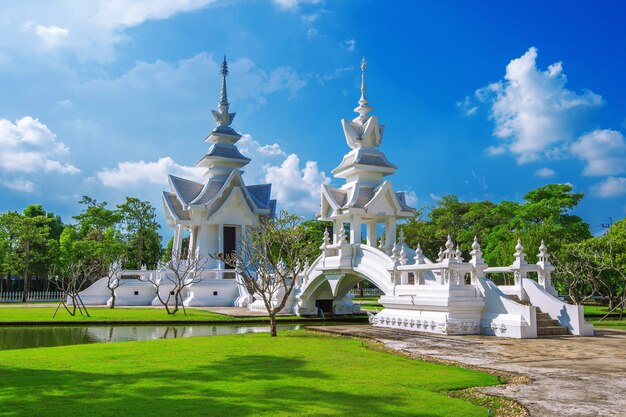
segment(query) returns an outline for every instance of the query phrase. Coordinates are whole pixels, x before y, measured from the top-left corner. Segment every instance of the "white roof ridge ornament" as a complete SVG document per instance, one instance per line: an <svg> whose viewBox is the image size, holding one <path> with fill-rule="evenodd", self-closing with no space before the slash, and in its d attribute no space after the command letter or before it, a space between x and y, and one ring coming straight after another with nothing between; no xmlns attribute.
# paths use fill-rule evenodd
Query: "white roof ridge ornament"
<svg viewBox="0 0 626 417"><path fill-rule="evenodd" d="M358 102L359 106L353 111L359 113L359 117L353 121L357 122L357 119L360 124L364 124L369 118L368 113L374 109L369 105L366 95L365 71L367 67L365 57L363 57L361 63L360 67L362 72L361 89L361 96Z"/></svg>
<svg viewBox="0 0 626 417"><path fill-rule="evenodd" d="M227 87L226 78L229 74L228 64L225 55L219 71L222 78L221 89L218 105L218 111L212 110L215 121L218 127L230 127L236 113L229 113L229 104L227 94ZM237 134L232 129L228 128L230 134Z"/></svg>

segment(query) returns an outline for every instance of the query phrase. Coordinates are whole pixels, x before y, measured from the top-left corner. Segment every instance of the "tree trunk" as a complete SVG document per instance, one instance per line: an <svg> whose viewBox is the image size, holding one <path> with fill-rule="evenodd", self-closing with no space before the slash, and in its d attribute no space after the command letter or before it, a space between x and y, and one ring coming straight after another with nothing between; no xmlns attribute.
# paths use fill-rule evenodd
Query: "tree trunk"
<svg viewBox="0 0 626 417"><path fill-rule="evenodd" d="M274 311L270 311L269 314L270 319L271 337L275 337L277 336L276 321L276 314Z"/></svg>
<svg viewBox="0 0 626 417"><path fill-rule="evenodd" d="M111 303L110 307L112 310L115 306L115 300L116 298L115 293L115 289L111 289Z"/></svg>
<svg viewBox="0 0 626 417"><path fill-rule="evenodd" d="M29 269L29 254L30 246L28 241L26 241L25 250L25 259L24 272L23 295L22 302L25 302L24 303L28 301L29 281L28 271Z"/></svg>

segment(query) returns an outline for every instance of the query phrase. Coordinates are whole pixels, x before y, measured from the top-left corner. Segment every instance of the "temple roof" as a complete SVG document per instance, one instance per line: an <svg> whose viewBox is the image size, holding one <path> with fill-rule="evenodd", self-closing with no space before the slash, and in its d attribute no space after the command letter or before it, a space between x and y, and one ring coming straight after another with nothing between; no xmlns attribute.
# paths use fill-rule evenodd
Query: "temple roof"
<svg viewBox="0 0 626 417"><path fill-rule="evenodd" d="M204 184L200 183L194 181L171 175L168 176L171 189L176 195L182 204L186 205L195 199L204 188Z"/></svg>
<svg viewBox="0 0 626 417"><path fill-rule="evenodd" d="M386 172L393 172L397 167L388 161L383 153L379 151L365 151L362 149L357 149L357 150L349 153L345 156L339 166L332 170L332 173L335 174L345 170L351 167L354 167L358 165L378 168L382 168Z"/></svg>
<svg viewBox="0 0 626 417"><path fill-rule="evenodd" d="M180 202L175 194L169 192L163 191L163 200L167 208L166 212L168 212L177 220L190 220L189 212L184 210Z"/></svg>
<svg viewBox="0 0 626 417"><path fill-rule="evenodd" d="M365 209L369 203L373 201L377 195L387 183L387 182L375 187L363 185L358 185L349 189L340 189L324 184L322 189L326 191L325 195L337 209L343 210L352 208ZM412 212L416 210L408 205L407 206L405 192L392 192L393 197L396 200L401 211Z"/></svg>

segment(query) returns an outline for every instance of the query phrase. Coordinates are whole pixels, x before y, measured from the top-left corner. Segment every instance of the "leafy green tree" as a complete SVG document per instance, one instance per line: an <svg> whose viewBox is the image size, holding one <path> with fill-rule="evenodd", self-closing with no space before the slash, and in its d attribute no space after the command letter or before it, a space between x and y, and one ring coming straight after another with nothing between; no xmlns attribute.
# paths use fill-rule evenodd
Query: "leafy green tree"
<svg viewBox="0 0 626 417"><path fill-rule="evenodd" d="M151 269L155 268L162 254L161 241L161 237L158 232L160 226L156 220L156 214L155 209L149 202L140 200L136 198L127 197L125 203L117 206L118 208L124 237L127 243L127 253L126 258L127 262L132 268L139 269L144 265Z"/></svg>
<svg viewBox="0 0 626 417"><path fill-rule="evenodd" d="M0 215L0 226L3 230L3 235L8 236L9 246L9 250L4 259L4 270L11 272L15 272L22 275L23 281L23 302L27 302L31 274L43 263L47 257L47 245L49 230L45 216L39 215L29 217L13 211Z"/></svg>

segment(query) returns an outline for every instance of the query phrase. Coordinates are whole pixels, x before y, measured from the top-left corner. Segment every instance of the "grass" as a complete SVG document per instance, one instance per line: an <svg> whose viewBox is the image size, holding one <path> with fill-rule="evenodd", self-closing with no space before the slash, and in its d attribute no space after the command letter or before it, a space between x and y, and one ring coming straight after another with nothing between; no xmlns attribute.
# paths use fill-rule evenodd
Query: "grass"
<svg viewBox="0 0 626 417"><path fill-rule="evenodd" d="M620 311L616 310L613 312L606 318L600 322L599 320L609 312L608 306L589 305L585 305L584 308L586 320L597 328L618 329L626 329L626 313L620 321Z"/></svg>
<svg viewBox="0 0 626 417"><path fill-rule="evenodd" d="M370 348L365 341L323 335L301 331L284 332L277 338L270 338L268 334L255 334L84 345L5 351L0 352L0 416L13 417L40 415L57 416L87 415L91 416L134 415L178 416L186 415L237 416L340 416L349 415L372 416L406 415L417 416L487 416L487 408L447 395L449 391L499 384L496 376L458 367L428 363Z"/></svg>

